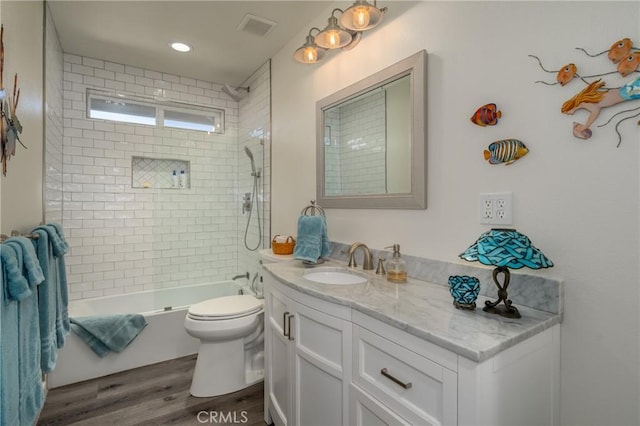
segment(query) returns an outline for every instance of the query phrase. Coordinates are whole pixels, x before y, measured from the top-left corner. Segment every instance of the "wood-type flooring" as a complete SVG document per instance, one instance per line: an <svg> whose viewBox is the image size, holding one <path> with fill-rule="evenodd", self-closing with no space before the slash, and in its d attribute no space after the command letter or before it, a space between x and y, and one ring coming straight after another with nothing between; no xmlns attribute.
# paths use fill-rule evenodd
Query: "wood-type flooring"
<svg viewBox="0 0 640 426"><path fill-rule="evenodd" d="M46 400L37 425L80 425L103 426L112 425L119 426L142 425L148 426L163 425L233 425L264 426L264 391L262 382L240 391L218 397L204 398L196 398L188 394L196 358L194 355L139 368L49 390Z"/></svg>

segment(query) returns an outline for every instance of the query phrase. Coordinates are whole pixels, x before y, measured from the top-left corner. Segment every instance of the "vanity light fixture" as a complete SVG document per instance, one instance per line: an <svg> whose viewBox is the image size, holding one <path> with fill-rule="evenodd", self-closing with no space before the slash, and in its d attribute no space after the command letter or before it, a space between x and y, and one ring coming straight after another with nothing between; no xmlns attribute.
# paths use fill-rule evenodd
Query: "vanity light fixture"
<svg viewBox="0 0 640 426"><path fill-rule="evenodd" d="M367 31L379 25L387 9L386 7L381 9L377 8L376 0L372 5L365 0L356 0L352 6L345 10L340 19L340 23L342 27L355 31Z"/></svg>
<svg viewBox="0 0 640 426"><path fill-rule="evenodd" d="M521 314L508 298L507 290L510 280L510 273L509 268L518 269L525 267L536 269L552 267L553 263L538 249L534 246L526 235L520 233L514 229L491 229L480 236L476 242L459 255L463 259L469 261L478 261L486 265L496 266L492 273L494 282L498 289L498 300L494 302L486 301L483 311L497 314L509 318L520 318ZM504 276L503 283L500 284L497 277L501 272ZM504 306L499 306L500 302L504 302Z"/></svg>
<svg viewBox="0 0 640 426"><path fill-rule="evenodd" d="M350 44L353 38L352 33L339 26L338 19L333 15L337 11L343 12L341 9L337 8L332 11L331 17L328 20L328 24L315 38L316 43L321 47L328 49L333 49L342 48Z"/></svg>
<svg viewBox="0 0 640 426"><path fill-rule="evenodd" d="M173 42L169 44L172 49L182 53L190 52L193 48L189 45L181 42Z"/></svg>
<svg viewBox="0 0 640 426"><path fill-rule="evenodd" d="M374 28L380 23L387 8L378 9L375 0L373 6L365 0L357 0L354 4L346 10L335 8L328 19L328 25L322 30L315 27L310 30L304 45L295 51L294 57L298 62L312 64L322 60L328 50L340 49L345 51L353 49L361 40L362 32ZM339 20L334 15L339 11L341 15ZM315 37L310 34L314 30L318 31Z"/></svg>
<svg viewBox="0 0 640 426"><path fill-rule="evenodd" d="M294 57L297 61L303 63L312 64L317 62L323 59L326 56L327 50L317 45L315 41L315 37L311 34L313 30L320 32L320 29L314 27L309 30L309 33L306 38L306 42L300 48L295 51Z"/></svg>

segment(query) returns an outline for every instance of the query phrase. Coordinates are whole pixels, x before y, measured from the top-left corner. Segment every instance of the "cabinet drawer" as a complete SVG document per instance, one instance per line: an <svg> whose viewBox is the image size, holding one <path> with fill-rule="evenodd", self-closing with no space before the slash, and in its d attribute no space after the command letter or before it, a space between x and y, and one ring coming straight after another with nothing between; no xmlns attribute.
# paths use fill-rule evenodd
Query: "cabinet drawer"
<svg viewBox="0 0 640 426"><path fill-rule="evenodd" d="M404 418L415 424L455 424L457 420L457 374L420 355L363 328L355 325L353 330L354 346L353 369L353 382L385 404Z"/></svg>
<svg viewBox="0 0 640 426"><path fill-rule="evenodd" d="M352 384L350 388L351 409L350 414L350 425L357 426L411 426L409 423L391 411L381 403L374 400L356 386Z"/></svg>

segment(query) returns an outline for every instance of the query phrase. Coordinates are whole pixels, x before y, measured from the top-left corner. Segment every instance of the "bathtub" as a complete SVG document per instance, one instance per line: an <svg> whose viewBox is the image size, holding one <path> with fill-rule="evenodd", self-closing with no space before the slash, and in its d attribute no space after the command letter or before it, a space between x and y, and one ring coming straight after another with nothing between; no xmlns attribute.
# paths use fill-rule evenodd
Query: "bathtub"
<svg viewBox="0 0 640 426"><path fill-rule="evenodd" d="M148 291L73 301L69 302L69 315L73 317L127 313L140 313L144 315L148 324L126 349L120 353L109 353L103 358L98 357L85 343L72 332L68 336L64 346L59 350L56 368L47 376L48 388L54 388L118 372L197 353L200 341L188 335L183 325L188 307L192 304L212 298L238 294L241 288L246 293L249 288L230 281Z"/></svg>

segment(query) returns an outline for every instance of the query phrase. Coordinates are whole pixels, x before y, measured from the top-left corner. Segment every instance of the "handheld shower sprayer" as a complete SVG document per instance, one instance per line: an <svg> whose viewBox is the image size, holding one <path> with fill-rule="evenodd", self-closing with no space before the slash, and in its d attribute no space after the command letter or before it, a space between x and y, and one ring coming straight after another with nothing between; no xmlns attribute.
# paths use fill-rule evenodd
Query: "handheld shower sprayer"
<svg viewBox="0 0 640 426"><path fill-rule="evenodd" d="M260 216L260 209L257 202L258 192L258 181L260 177L260 170L256 170L255 162L253 154L249 148L245 145L244 150L251 163L251 175L253 178L253 189L251 193L245 193L243 200L243 213L248 212L247 224L246 225L244 237L244 243L246 248L251 251L255 251L260 247L262 240L262 228ZM258 241L255 247L250 247L247 241L249 225L254 204L257 216L258 234Z"/></svg>
<svg viewBox="0 0 640 426"><path fill-rule="evenodd" d="M249 158L251 163L252 175L255 174L256 171L254 159L253 155L250 149L246 146L245 146L244 150L246 154Z"/></svg>

